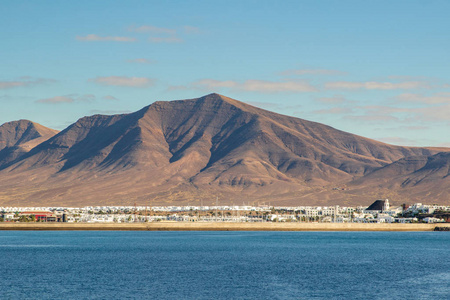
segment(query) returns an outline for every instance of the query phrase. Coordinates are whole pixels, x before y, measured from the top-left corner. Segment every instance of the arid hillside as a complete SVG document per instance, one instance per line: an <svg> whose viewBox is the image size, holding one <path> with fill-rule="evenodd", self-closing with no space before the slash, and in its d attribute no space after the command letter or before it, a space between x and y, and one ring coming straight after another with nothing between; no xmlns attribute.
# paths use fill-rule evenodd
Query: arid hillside
<svg viewBox="0 0 450 300"><path fill-rule="evenodd" d="M37 145L47 140L51 137L58 133L59 131L48 128L36 123L26 120L20 120L18 121L9 122L0 126L0 167L9 163L17 159L29 151Z"/></svg>
<svg viewBox="0 0 450 300"><path fill-rule="evenodd" d="M429 175L430 181L442 181L438 186L448 186L449 179L442 170L436 170L435 165L448 166L448 149L393 146L341 131L325 125L270 112L215 93L197 99L157 102L134 113L110 116L98 115L83 118L22 155L0 162L0 204L17 205L73 205L96 204L187 204L212 203L217 196L222 203L308 204L368 204L378 197L389 197L394 201L448 202L448 195L426 184L423 193L417 193L417 184L395 184L389 179L409 178L424 181ZM13 143L12 133L1 140L8 145Z"/></svg>

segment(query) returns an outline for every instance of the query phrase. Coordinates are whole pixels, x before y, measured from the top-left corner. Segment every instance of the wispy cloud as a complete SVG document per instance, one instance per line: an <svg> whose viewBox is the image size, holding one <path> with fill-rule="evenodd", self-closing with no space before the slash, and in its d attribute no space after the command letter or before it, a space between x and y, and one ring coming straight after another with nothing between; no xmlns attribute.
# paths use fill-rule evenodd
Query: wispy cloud
<svg viewBox="0 0 450 300"><path fill-rule="evenodd" d="M430 82L434 82L439 81L437 80L439 79L430 77L422 76L418 76L400 75L392 75L385 77L389 80L406 81L413 81Z"/></svg>
<svg viewBox="0 0 450 300"><path fill-rule="evenodd" d="M229 81L223 81L211 79L203 79L193 83L194 86L210 89L221 88L234 88L238 86L240 84L236 81L227 80Z"/></svg>
<svg viewBox="0 0 450 300"><path fill-rule="evenodd" d="M133 26L129 27L128 30L132 32L145 33L164 34L168 34L172 35L176 34L176 30L174 29L169 28L159 27L148 25L144 25L139 27Z"/></svg>
<svg viewBox="0 0 450 300"><path fill-rule="evenodd" d="M397 96L394 99L400 102L418 103L425 104L435 104L450 103L450 93L446 92L441 92L443 93L436 93L430 96L425 96L421 94L404 93Z"/></svg>
<svg viewBox="0 0 450 300"><path fill-rule="evenodd" d="M314 114L346 114L353 113L353 109L349 108L341 107L333 107L333 108L317 110L313 111Z"/></svg>
<svg viewBox="0 0 450 300"><path fill-rule="evenodd" d="M149 34L148 41L152 43L180 43L184 42L183 36L202 33L201 32L200 28L193 26L187 25L177 28L173 28L159 27L151 25L145 25L141 26L132 26L127 29L131 32L144 33Z"/></svg>
<svg viewBox="0 0 450 300"><path fill-rule="evenodd" d="M149 39L148 40L153 43L182 43L183 41L183 39L173 36L169 36L171 37L149 37Z"/></svg>
<svg viewBox="0 0 450 300"><path fill-rule="evenodd" d="M262 108L271 109L278 109L282 108L282 104L281 106L280 103L268 102L250 101L246 101L246 103L250 104L250 105Z"/></svg>
<svg viewBox="0 0 450 300"><path fill-rule="evenodd" d="M153 60L149 60L145 58L136 58L138 59L133 59L127 60L128 63L145 64L151 64L155 62Z"/></svg>
<svg viewBox="0 0 450 300"><path fill-rule="evenodd" d="M102 99L107 100L109 100L118 101L119 99L115 97L110 95L105 95L107 96L102 97Z"/></svg>
<svg viewBox="0 0 450 300"><path fill-rule="evenodd" d="M66 96L55 96L55 97L40 99L34 102L39 103L55 104L66 103L70 103L74 102L74 99L72 97Z"/></svg>
<svg viewBox="0 0 450 300"><path fill-rule="evenodd" d="M115 76L110 76L108 77L98 77L91 79L89 79L90 82L94 82L98 84L110 86L135 87L138 88L144 88L149 87L154 85L154 79L147 78L143 77L137 77Z"/></svg>
<svg viewBox="0 0 450 300"><path fill-rule="evenodd" d="M111 115L118 114L124 114L131 113L131 111L127 110L91 110L90 113L93 114Z"/></svg>
<svg viewBox="0 0 450 300"><path fill-rule="evenodd" d="M133 37L113 36L102 36L104 37L94 34L89 34L85 36L76 36L77 41L92 42L135 42L138 40L137 39Z"/></svg>
<svg viewBox="0 0 450 300"><path fill-rule="evenodd" d="M26 86L29 84L27 82L17 81L1 81L0 84L0 89L5 89L17 87Z"/></svg>
<svg viewBox="0 0 450 300"><path fill-rule="evenodd" d="M390 144L407 146L416 145L418 141L417 139L412 139L401 137L394 136L392 137L386 137L376 138L376 140L381 141L381 142ZM428 141L431 142L433 141Z"/></svg>
<svg viewBox="0 0 450 300"><path fill-rule="evenodd" d="M445 143L440 143L435 146L437 147L449 147L450 149L450 142L443 142Z"/></svg>
<svg viewBox="0 0 450 300"><path fill-rule="evenodd" d="M186 34L197 34L201 33L201 32L200 28L192 26L186 25L182 27L184 28L183 29Z"/></svg>
<svg viewBox="0 0 450 300"><path fill-rule="evenodd" d="M423 130L427 130L431 128L428 126L396 126L398 127L383 128L383 130L397 131L401 130L402 131L412 131ZM379 129L381 128L376 128Z"/></svg>
<svg viewBox="0 0 450 300"><path fill-rule="evenodd" d="M19 87L28 87L43 84L55 83L56 81L57 80L42 78L34 78L26 76L24 76L17 79L18 80L8 81L0 81L0 89L7 89Z"/></svg>
<svg viewBox="0 0 450 300"><path fill-rule="evenodd" d="M391 115L385 114L368 114L364 115L361 115L347 116L344 118L356 121L372 122L384 122L395 121L399 121L399 118Z"/></svg>
<svg viewBox="0 0 450 300"><path fill-rule="evenodd" d="M366 82L358 82L341 81L337 82L329 82L325 84L325 89L339 89L354 90L358 89L377 90L386 90L407 89L411 89L430 88L430 85L428 83L420 81L412 81L396 83L392 82L378 82L374 81Z"/></svg>
<svg viewBox="0 0 450 300"><path fill-rule="evenodd" d="M229 88L237 90L246 91L266 93L291 92L314 92L318 90L306 81L283 81L275 82L277 81L254 80L247 80L243 82L234 81L230 80L226 81L222 81L211 79L203 79L193 83L193 86L200 88L204 88L209 90L213 90L223 88Z"/></svg>
<svg viewBox="0 0 450 300"><path fill-rule="evenodd" d="M399 107L383 105L354 106L354 109L361 113L359 115L347 116L343 117L346 119L364 121L369 121L373 122L377 121L381 123L387 121L394 121L403 123L409 126L417 126L435 124L445 124L445 126L450 125L450 120L448 116L450 116L450 103L436 105L425 107Z"/></svg>
<svg viewBox="0 0 450 300"><path fill-rule="evenodd" d="M248 91L267 92L271 93L282 92L313 92L317 90L314 87L308 83L303 81L290 81L278 82L258 80L247 80L238 88Z"/></svg>
<svg viewBox="0 0 450 300"><path fill-rule="evenodd" d="M332 76L345 75L348 73L336 70L320 69L290 69L292 70L287 70L280 73L280 75L284 76L303 75L327 75Z"/></svg>
<svg viewBox="0 0 450 300"><path fill-rule="evenodd" d="M442 105L422 108L414 108L409 110L413 114L412 121L417 120L428 122L443 122L450 126L450 103Z"/></svg>
<svg viewBox="0 0 450 300"><path fill-rule="evenodd" d="M351 101L340 95L336 95L332 97L320 97L316 98L315 97L316 101L327 104L339 104L352 102Z"/></svg>
<svg viewBox="0 0 450 300"><path fill-rule="evenodd" d="M95 100L96 99L95 95L89 94L80 95L76 94L69 94L71 95L57 96L49 98L40 99L35 101L36 103L57 104L67 103L80 102L91 102Z"/></svg>
<svg viewBox="0 0 450 300"><path fill-rule="evenodd" d="M173 86L169 86L167 89L167 91L182 91L189 90L189 87L181 85L177 85Z"/></svg>
<svg viewBox="0 0 450 300"><path fill-rule="evenodd" d="M416 146L419 144L424 145L428 145L426 146L432 145L435 147L445 147L450 145L450 144L446 143L440 143L436 144L436 140L435 140L424 138L416 137L418 138L409 138L397 136L389 136L385 137L381 137L377 138L374 139L385 143L396 145L407 146Z"/></svg>

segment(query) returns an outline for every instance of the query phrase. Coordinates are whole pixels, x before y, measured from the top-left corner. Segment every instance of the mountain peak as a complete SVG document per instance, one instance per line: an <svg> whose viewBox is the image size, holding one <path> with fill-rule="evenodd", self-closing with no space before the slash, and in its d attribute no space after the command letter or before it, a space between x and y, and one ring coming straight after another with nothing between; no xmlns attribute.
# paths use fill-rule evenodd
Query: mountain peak
<svg viewBox="0 0 450 300"><path fill-rule="evenodd" d="M223 101L234 105L239 103L242 104L246 105L245 103L231 98L217 93L211 93L204 96L197 98L198 100L203 99L201 100L212 101Z"/></svg>
<svg viewBox="0 0 450 300"><path fill-rule="evenodd" d="M39 124L25 119L20 119L22 120L13 121L5 123L0 126L0 150L7 147L20 145L35 139L44 137L48 138L53 135L57 133L58 131L51 129Z"/></svg>
<svg viewBox="0 0 450 300"><path fill-rule="evenodd" d="M0 126L0 167L17 159L29 151L37 145L43 142L56 134L58 131L45 127L37 123L27 120L22 119L17 121L7 122Z"/></svg>
<svg viewBox="0 0 450 300"><path fill-rule="evenodd" d="M162 101L156 101L144 109L162 110L183 109L206 110L212 110L217 109L225 104L243 111L250 112L256 112L262 110L245 103L217 93L212 93L196 98L186 99L182 100Z"/></svg>

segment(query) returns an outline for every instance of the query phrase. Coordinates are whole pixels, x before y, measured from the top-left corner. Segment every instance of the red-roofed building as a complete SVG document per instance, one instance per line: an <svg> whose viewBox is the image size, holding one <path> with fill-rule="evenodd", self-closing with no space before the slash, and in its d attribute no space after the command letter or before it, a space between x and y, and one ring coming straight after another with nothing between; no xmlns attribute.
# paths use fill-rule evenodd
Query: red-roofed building
<svg viewBox="0 0 450 300"><path fill-rule="evenodd" d="M36 221L47 222L56 222L58 221L58 217L53 213L48 211L27 211L19 213L19 217L22 216L35 216L36 220Z"/></svg>

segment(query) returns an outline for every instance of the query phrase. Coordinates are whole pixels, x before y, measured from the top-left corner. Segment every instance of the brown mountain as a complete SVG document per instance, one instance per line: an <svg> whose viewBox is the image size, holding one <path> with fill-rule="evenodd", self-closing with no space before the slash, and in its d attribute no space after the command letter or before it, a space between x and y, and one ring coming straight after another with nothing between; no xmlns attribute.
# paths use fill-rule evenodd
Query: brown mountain
<svg viewBox="0 0 450 300"><path fill-rule="evenodd" d="M286 204L369 203L374 199L365 195L367 183L353 184L355 191L332 189L364 177L405 157L420 156L428 157L437 153L439 149L393 146L337 130L325 125L271 112L216 94L211 94L197 99L163 102L156 102L135 113L110 116L97 115L83 118L14 161L0 168L0 203L49 203L63 205L102 204L131 204L135 202L142 204L207 203L219 196L222 203L263 202Z"/></svg>
<svg viewBox="0 0 450 300"><path fill-rule="evenodd" d="M21 120L17 121L9 122L0 126L0 167L20 157L24 154L28 152L37 145L43 142L58 133L58 131L48 128L36 123L26 120Z"/></svg>
<svg viewBox="0 0 450 300"><path fill-rule="evenodd" d="M350 183L349 185L355 188L363 187L367 190L374 190L378 189L387 191L392 190L396 191L400 194L396 198L402 198L405 200L411 197L415 199L427 201L432 199L436 202L450 204L450 152L442 152L437 154L428 156L416 156L404 158L392 163Z"/></svg>

